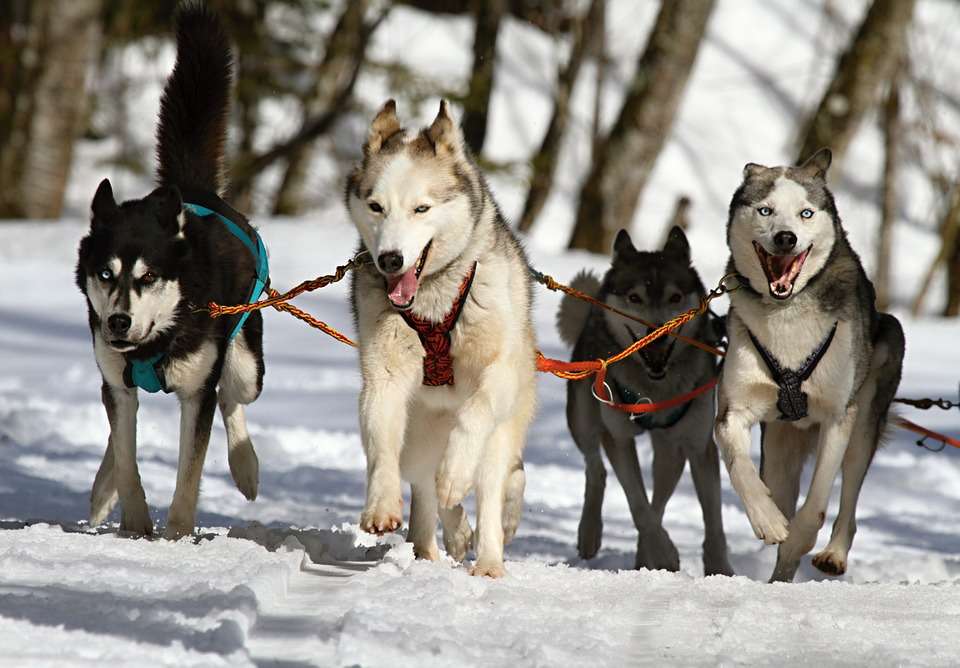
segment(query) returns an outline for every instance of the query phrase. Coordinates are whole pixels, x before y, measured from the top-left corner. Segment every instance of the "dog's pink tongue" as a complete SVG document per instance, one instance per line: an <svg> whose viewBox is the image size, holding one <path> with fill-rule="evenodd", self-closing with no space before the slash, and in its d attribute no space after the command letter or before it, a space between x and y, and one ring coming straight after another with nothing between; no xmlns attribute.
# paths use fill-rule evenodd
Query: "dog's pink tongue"
<svg viewBox="0 0 960 668"><path fill-rule="evenodd" d="M388 297L395 306L407 306L415 296L418 286L418 279L416 275L416 266L414 266L400 276L388 278Z"/></svg>
<svg viewBox="0 0 960 668"><path fill-rule="evenodd" d="M789 293L792 287L793 279L793 268L796 260L796 256L772 256L770 260L771 273L775 274L775 280L771 282L771 288L777 294L785 294Z"/></svg>

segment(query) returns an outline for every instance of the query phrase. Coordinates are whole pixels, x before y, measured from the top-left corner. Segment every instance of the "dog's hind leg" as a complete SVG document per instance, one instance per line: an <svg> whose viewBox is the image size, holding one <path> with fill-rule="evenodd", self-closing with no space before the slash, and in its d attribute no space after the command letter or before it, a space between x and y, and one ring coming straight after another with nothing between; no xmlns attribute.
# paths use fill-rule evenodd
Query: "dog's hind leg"
<svg viewBox="0 0 960 668"><path fill-rule="evenodd" d="M224 360L224 365L219 385L218 402L227 437L229 467L234 481L239 491L249 500L256 499L258 492L259 462L247 428L244 405L251 403L258 397L262 386L263 367L262 362L255 351L259 351L262 322L258 324L252 316L244 330L228 346ZM253 338L253 347L248 343L248 338Z"/></svg>
<svg viewBox="0 0 960 668"><path fill-rule="evenodd" d="M771 422L762 424L761 449L761 479L770 491L771 496L782 514L789 520L795 516L802 472L805 461L816 444L817 427L812 427L810 431L806 432L784 422Z"/></svg>
<svg viewBox="0 0 960 668"><path fill-rule="evenodd" d="M173 540L191 534L194 528L201 476L209 440L217 399L217 394L214 388L203 388L197 394L181 398L180 446L176 487L171 505L169 509L164 537Z"/></svg>
<svg viewBox="0 0 960 668"><path fill-rule="evenodd" d="M679 571L679 557L678 552L650 504L645 490L633 436L618 438L606 432L602 440L607 456L626 495L634 523L639 533L636 560L636 568L660 569L672 571Z"/></svg>
<svg viewBox="0 0 960 668"><path fill-rule="evenodd" d="M505 495L502 521L505 544L509 543L515 535L522 517L523 505L523 498L525 487L525 474L522 461L518 458L512 470L508 475L505 486Z"/></svg>
<svg viewBox="0 0 960 668"><path fill-rule="evenodd" d="M118 501L119 496L114 475L115 465L115 457L112 445L108 439L108 445L95 478L91 493L90 504L89 524L93 527L98 526L104 522Z"/></svg>
<svg viewBox="0 0 960 668"><path fill-rule="evenodd" d="M152 535L153 527L140 478L136 458L136 431L138 404L137 389L111 387L105 383L102 390L103 401L111 428L109 440L108 452L112 449L114 459L112 476L115 481L121 504L121 518L120 531L136 535ZM101 468L106 478L107 472L102 464Z"/></svg>
<svg viewBox="0 0 960 668"><path fill-rule="evenodd" d="M606 471L600 449L600 432L603 428L600 423L600 415L595 402L581 383L570 381L568 385L567 415L568 427L576 445L584 457L585 467L585 483L584 500L578 530L577 550L581 559L591 559L597 554L601 546L603 526L602 517L602 507L605 493Z"/></svg>
<svg viewBox="0 0 960 668"><path fill-rule="evenodd" d="M856 405L852 405L832 420L822 423L819 430L816 460L809 491L803 504L790 521L788 538L779 546L777 562L770 581L792 581L802 557L814 547L819 530L823 524L830 494L843 460L858 413Z"/></svg>
<svg viewBox="0 0 960 668"><path fill-rule="evenodd" d="M656 431L651 434L651 439L653 447L653 490L652 507L658 518L662 522L665 507L675 490L685 467L687 458L680 444L669 438L665 432Z"/></svg>
<svg viewBox="0 0 960 668"><path fill-rule="evenodd" d="M474 535L466 513L462 506L458 504L452 508L438 508L443 528L443 537L444 547L449 556L460 563L465 559L473 541Z"/></svg>
<svg viewBox="0 0 960 668"><path fill-rule="evenodd" d="M867 470L878 447L891 402L895 395L901 376L904 345L902 328L895 318L887 314L881 314L879 327L870 372L857 396L858 415L849 446L843 462L841 497L839 512L827 547L812 559L814 566L827 574L841 575L846 572L848 555L856 530L856 506Z"/></svg>
<svg viewBox="0 0 960 668"><path fill-rule="evenodd" d="M413 543L415 558L435 561L440 557L436 539L436 530L438 515L438 506L435 482L431 478L426 481L412 483L410 519L408 534L408 541Z"/></svg>

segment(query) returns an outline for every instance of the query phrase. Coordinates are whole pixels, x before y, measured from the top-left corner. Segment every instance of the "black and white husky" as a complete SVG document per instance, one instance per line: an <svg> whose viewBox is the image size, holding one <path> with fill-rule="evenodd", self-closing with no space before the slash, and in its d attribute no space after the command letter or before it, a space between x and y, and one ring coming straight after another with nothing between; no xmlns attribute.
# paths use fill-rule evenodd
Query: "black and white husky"
<svg viewBox="0 0 960 668"><path fill-rule="evenodd" d="M604 405L593 396L591 380L568 381L567 422L575 442L585 458L586 470L585 498L578 533L578 552L582 558L591 559L600 549L602 533L601 513L607 475L601 454L601 445L625 493L639 535L636 568L679 570L679 553L661 523L664 511L688 460L704 518L703 566L705 574L734 574L729 563L721 513L719 457L711 434L714 416L714 393L712 389L681 405L653 413L632 415ZM674 227L662 251L637 252L625 230L616 239L612 264L602 280L587 272L577 275L572 285L611 306L658 325L699 304L705 290L690 260L690 248L682 229ZM606 381L616 403L662 402L685 394L708 383L717 374L714 356L671 337L664 337L609 369ZM558 314L558 328L563 339L573 347L573 360L603 359L622 350L648 332L634 321L565 295ZM635 436L649 430L653 448L653 500L647 498L637 456ZM682 334L704 341L715 341L719 332L706 317L683 326Z"/></svg>
<svg viewBox="0 0 960 668"><path fill-rule="evenodd" d="M744 169L744 180L731 201L727 234L731 255L729 270L737 273L742 287L732 294L728 325L730 342L721 381L715 433L733 485L742 500L756 536L769 544L780 544L773 580L792 581L802 556L814 547L836 475L843 469L840 508L828 546L812 560L816 567L830 574L844 574L855 530L855 509L862 483L883 431L888 411L900 380L905 341L900 324L893 316L876 311L874 290L844 232L826 177L831 160L830 150L824 148L799 167L767 167L750 163ZM811 452L817 459L805 502L796 510L802 466ZM759 422L763 427L761 475L750 459L750 427Z"/></svg>
<svg viewBox="0 0 960 668"><path fill-rule="evenodd" d="M90 232L80 243L76 279L86 298L95 356L103 378L102 397L110 425L110 439L91 493L90 524L100 524L120 497L122 531L148 535L154 531L136 463L136 422L139 390L175 392L181 404L179 464L175 491L164 536L174 539L193 532L200 479L215 409L218 402L227 432L230 468L238 488L249 500L257 497L258 461L247 432L243 406L259 397L263 374L261 314L254 312L240 324L237 318L213 319L199 308L211 301L232 305L259 296L258 261L265 261L259 239L244 217L222 202L217 195L223 186L221 173L232 73L232 58L228 39L217 17L199 5L190 4L177 17L177 62L163 92L158 130L159 187L144 198L116 203L109 180L102 181L93 200Z"/></svg>

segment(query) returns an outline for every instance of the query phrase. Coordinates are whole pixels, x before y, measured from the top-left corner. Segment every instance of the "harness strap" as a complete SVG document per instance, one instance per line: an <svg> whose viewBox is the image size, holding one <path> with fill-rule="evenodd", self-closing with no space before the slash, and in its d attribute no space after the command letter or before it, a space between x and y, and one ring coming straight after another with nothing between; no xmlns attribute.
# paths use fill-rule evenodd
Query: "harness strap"
<svg viewBox="0 0 960 668"><path fill-rule="evenodd" d="M221 209L239 220L245 220L242 215L236 212L218 197L197 193L190 193L191 199L202 199L206 204L183 202L184 210L200 218L215 216L233 236L237 238L252 255L256 265L256 275L253 280L247 303L255 303L267 288L269 281L269 266L266 250L260 235L251 226L248 232L231 218L212 207ZM163 363L166 357L166 352L162 352L145 359L128 358L124 372L124 382L129 387L138 387L149 393L155 393L160 391L169 392L164 374ZM227 338L228 343L237 336L251 312L243 312Z"/></svg>
<svg viewBox="0 0 960 668"><path fill-rule="evenodd" d="M409 311L401 311L400 314L406 323L417 333L425 353L423 360L423 385L432 387L453 386L455 382L453 364L451 333L459 318L476 274L477 264L475 261L461 284L456 298L449 312L438 324L416 316Z"/></svg>
<svg viewBox="0 0 960 668"><path fill-rule="evenodd" d="M778 419L786 421L795 421L808 417L808 396L801 388L802 383L810 377L828 350L834 338L838 324L836 321L827 336L805 360L799 369L795 370L784 367L759 341L749 329L747 331L750 338L769 371L773 380L779 387L777 407L781 414Z"/></svg>
<svg viewBox="0 0 960 668"><path fill-rule="evenodd" d="M601 396L595 385L594 390L598 398L609 407L634 414L647 414L670 409L687 404L703 394L713 389L718 383L718 378L714 377L704 384L688 392L660 402L620 403L614 402L608 386L604 381L601 387L607 397Z"/></svg>
<svg viewBox="0 0 960 668"><path fill-rule="evenodd" d="M635 391L611 379L611 384L618 395L623 399L624 403L618 404L608 404L619 410L624 410L631 413L630 419L641 428L647 431L658 429L668 429L676 425L684 418L690 407L692 400L716 386L718 380L714 378L706 384L695 389L689 393L661 402L656 402L640 397ZM664 412L659 421L657 419L657 412ZM672 406L667 404L675 401L680 403Z"/></svg>

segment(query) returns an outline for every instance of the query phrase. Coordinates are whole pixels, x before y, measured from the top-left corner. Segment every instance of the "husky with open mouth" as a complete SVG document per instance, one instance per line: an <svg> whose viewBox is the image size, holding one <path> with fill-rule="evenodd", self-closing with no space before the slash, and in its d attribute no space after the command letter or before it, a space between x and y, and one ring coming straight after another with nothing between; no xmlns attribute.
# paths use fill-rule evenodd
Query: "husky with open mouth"
<svg viewBox="0 0 960 668"><path fill-rule="evenodd" d="M848 241L826 180L832 153L823 148L799 167L766 167L751 163L744 168L743 182L734 195L730 207L727 235L731 256L728 271L736 273L741 287L732 294L728 319L729 349L722 372L715 435L728 469L732 485L741 498L756 536L767 543L780 545L772 580L792 581L802 556L814 548L835 478L842 469L841 505L828 546L812 559L815 566L828 574L843 574L856 528L855 509L862 483L882 435L890 405L899 383L904 352L903 328L894 316L876 311L874 290ZM815 453L816 464L805 502L797 509L801 473L807 456ZM750 457L751 427L759 422L762 426L762 457L759 475Z"/></svg>
<svg viewBox="0 0 960 668"><path fill-rule="evenodd" d="M521 455L535 403L535 341L531 318L531 278L524 253L505 222L444 101L433 124L419 132L406 132L399 123L394 102L389 100L372 122L359 164L347 179L346 205L372 263L353 273L352 302L357 325L363 386L360 398L361 437L367 460L367 498L360 522L365 531L381 533L398 529L402 518L401 477L411 483L412 493L408 537L418 558L437 559L436 525L439 512L447 553L463 561L472 542L477 552L472 574L497 577L503 574L503 548L518 529L525 481ZM476 491L477 529L475 538L460 502L472 491Z"/></svg>
<svg viewBox="0 0 960 668"><path fill-rule="evenodd" d="M199 4L187 3L177 16L177 60L163 93L157 133L158 188L144 198L117 203L109 181L103 180L93 200L90 233L81 240L75 280L86 298L95 357L102 376L102 397L110 427L109 442L91 493L90 523L95 526L106 519L119 497L122 530L136 535L154 533L136 462L138 390L175 392L181 404L179 460L175 490L164 535L172 539L193 533L201 474L217 403L226 428L230 469L238 489L251 501L258 493L258 460L247 431L243 407L260 396L264 371L261 315L213 319L201 308L211 301L233 305L257 298L267 279L265 249L245 217L220 200L217 193L224 187L221 171L229 107L232 59L228 38L216 16Z"/></svg>
<svg viewBox="0 0 960 668"><path fill-rule="evenodd" d="M703 561L705 575L734 574L729 562L721 512L719 456L711 435L714 417L714 391L707 392L679 406L651 413L633 415L604 405L593 396L592 380L568 381L567 396L567 421L571 434L584 457L586 468L585 498L578 533L578 551L581 558L590 559L598 553L602 536L602 512L606 475L601 446L626 494L638 534L636 568L679 570L679 555L661 522L664 511L688 460L701 506L705 525ZM637 252L625 230L616 237L612 264L602 280L585 271L572 281L572 286L619 310L657 326L698 304L706 292L690 260L690 248L682 229L674 227L661 251ZM667 335L608 369L607 381L614 402L625 404L666 401L705 385L716 375L716 359L706 352ZM564 341L573 346L572 360L590 360L609 357L647 334L650 329L619 315L565 295L558 313L558 328ZM642 432L649 432L653 448L653 503L645 491L634 438ZM681 334L713 344L721 334L716 322L703 317L681 327Z"/></svg>

